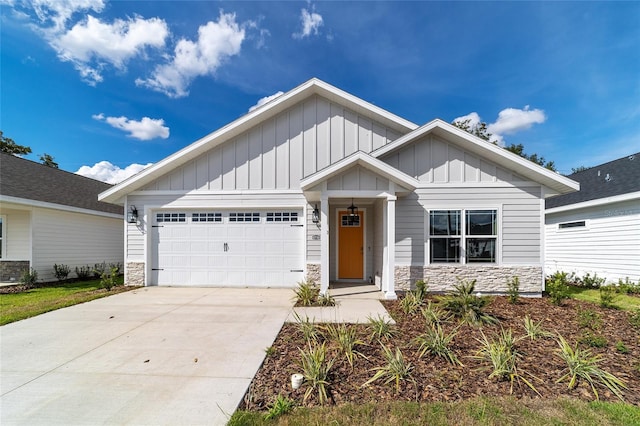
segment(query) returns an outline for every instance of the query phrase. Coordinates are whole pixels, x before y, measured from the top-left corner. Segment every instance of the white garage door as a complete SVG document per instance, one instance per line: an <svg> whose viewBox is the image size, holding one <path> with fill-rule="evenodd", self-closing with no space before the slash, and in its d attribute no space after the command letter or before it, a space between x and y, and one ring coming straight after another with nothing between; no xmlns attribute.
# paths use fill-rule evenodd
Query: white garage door
<svg viewBox="0 0 640 426"><path fill-rule="evenodd" d="M302 224L302 211L288 210L254 210L250 211L161 211L153 214L152 239L152 283L156 285L187 286L247 286L251 287L284 286L293 286L303 278L304 228Z"/></svg>

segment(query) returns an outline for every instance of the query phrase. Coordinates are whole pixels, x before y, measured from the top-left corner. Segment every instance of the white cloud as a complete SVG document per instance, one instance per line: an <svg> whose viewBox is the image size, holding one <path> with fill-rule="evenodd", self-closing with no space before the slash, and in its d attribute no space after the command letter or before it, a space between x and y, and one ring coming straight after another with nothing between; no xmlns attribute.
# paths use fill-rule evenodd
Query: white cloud
<svg viewBox="0 0 640 426"><path fill-rule="evenodd" d="M319 35L319 29L323 24L323 19L321 15L315 12L314 8L311 8L311 11L303 8L301 12L300 18L302 26L300 33L292 33L293 38L300 39L314 35Z"/></svg>
<svg viewBox="0 0 640 426"><path fill-rule="evenodd" d="M217 22L210 21L205 25L198 27L198 40L194 41L180 38L175 48L175 54L171 62L156 67L149 79L136 79L136 84L144 86L163 93L172 98L184 97L189 94L188 87L193 79L199 76L213 75L226 59L239 54L245 37L245 28L237 23L235 14L221 12Z"/></svg>
<svg viewBox="0 0 640 426"><path fill-rule="evenodd" d="M84 176L112 184L116 184L134 175L148 167L149 167L154 163L149 163L145 165L137 164L132 164L127 166L123 169L107 161L102 161L90 166L82 166L74 173Z"/></svg>
<svg viewBox="0 0 640 426"><path fill-rule="evenodd" d="M491 140L496 140L500 146L504 146L504 134L511 134L528 129L534 124L540 124L546 122L546 116L543 110L538 109L530 110L529 104L522 109L506 108L499 112L497 120L493 123L487 123L487 131L492 134ZM457 122L462 122L469 119L468 125L472 129L482 122L481 118L475 111L468 114L457 118L452 121Z"/></svg>
<svg viewBox="0 0 640 426"><path fill-rule="evenodd" d="M124 69L128 60L137 55L142 55L146 47L157 48L164 47L169 30L165 21L158 18L144 19L138 16L125 20L117 19L111 24L102 21L92 16L88 16L86 21L80 22L67 31L57 35L50 40L50 44L56 51L60 60L72 62L84 80L93 85L102 81L101 69L108 63L119 69Z"/></svg>
<svg viewBox="0 0 640 426"><path fill-rule="evenodd" d="M274 99L282 95L284 93L281 91L279 91L274 94L269 96L267 96L260 99L259 99L257 103L249 108L249 112L250 112L269 102Z"/></svg>
<svg viewBox="0 0 640 426"><path fill-rule="evenodd" d="M104 8L105 4L103 0L32 0L31 5L41 25L47 25L49 30L53 32L60 32L64 30L66 26L66 22L76 13L81 11L92 10L99 14Z"/></svg>
<svg viewBox="0 0 640 426"><path fill-rule="evenodd" d="M99 121L104 121L115 128L129 133L129 137L135 138L141 140L150 140L156 138L168 139L170 132L169 127L166 127L163 119L152 119L148 117L144 117L139 121L133 120L123 116L117 117L106 117L101 112L100 114L92 115L92 118Z"/></svg>

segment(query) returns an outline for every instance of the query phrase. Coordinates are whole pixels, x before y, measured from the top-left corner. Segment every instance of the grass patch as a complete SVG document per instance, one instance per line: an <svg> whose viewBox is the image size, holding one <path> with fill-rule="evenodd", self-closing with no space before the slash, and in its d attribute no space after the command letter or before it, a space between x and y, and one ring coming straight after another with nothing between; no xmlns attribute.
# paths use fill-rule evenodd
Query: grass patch
<svg viewBox="0 0 640 426"><path fill-rule="evenodd" d="M601 304L600 289L591 289L573 286L569 286L569 296L572 298L597 304ZM613 307L627 311L633 311L640 308L640 298L624 294L617 294L615 298L615 302L613 303Z"/></svg>
<svg viewBox="0 0 640 426"><path fill-rule="evenodd" d="M555 400L537 399L519 399L508 397L481 397L453 403L434 402L428 403L404 402L382 402L357 405L351 404L309 408L299 407L273 421L266 420L261 412L236 411L230 419L228 425L232 426L247 425L356 425L402 425L417 424L440 425L510 425L537 426L541 424L560 424L606 426L640 424L640 409L629 404L605 402L587 402L564 398Z"/></svg>
<svg viewBox="0 0 640 426"><path fill-rule="evenodd" d="M0 294L0 326L51 311L111 295L123 291L127 291L136 287L122 287L123 277L118 277L116 282L120 285L111 291L103 290L100 279L52 285L43 287L35 288L19 293Z"/></svg>

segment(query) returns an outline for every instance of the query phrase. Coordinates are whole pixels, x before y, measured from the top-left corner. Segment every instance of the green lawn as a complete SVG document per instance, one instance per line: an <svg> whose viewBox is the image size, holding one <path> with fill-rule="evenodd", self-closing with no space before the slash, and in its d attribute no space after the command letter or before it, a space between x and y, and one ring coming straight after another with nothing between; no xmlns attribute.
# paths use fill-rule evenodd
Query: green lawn
<svg viewBox="0 0 640 426"><path fill-rule="evenodd" d="M617 425L640 425L640 408L625 403L589 402L567 399L550 400L540 399L491 398L480 397L471 400L448 403L419 403L412 402L370 403L363 405L347 405L313 408L296 408L291 413L283 415L274 420L264 420L264 413L238 411L230 418L228 426L251 425L391 425L456 425L460 426L473 425L521 425L525 426L552 425L600 426Z"/></svg>
<svg viewBox="0 0 640 426"><path fill-rule="evenodd" d="M572 298L597 304L600 304L600 293L598 289L590 289L574 286L569 286L569 293ZM614 305L618 308L623 310L632 311L640 309L640 297L623 294L615 294Z"/></svg>
<svg viewBox="0 0 640 426"><path fill-rule="evenodd" d="M54 310L100 298L131 289L132 287L117 286L110 291L102 290L99 279L89 281L66 283L36 288L21 293L5 294L0 294L0 325L6 324ZM118 277L118 284L123 284L123 277Z"/></svg>

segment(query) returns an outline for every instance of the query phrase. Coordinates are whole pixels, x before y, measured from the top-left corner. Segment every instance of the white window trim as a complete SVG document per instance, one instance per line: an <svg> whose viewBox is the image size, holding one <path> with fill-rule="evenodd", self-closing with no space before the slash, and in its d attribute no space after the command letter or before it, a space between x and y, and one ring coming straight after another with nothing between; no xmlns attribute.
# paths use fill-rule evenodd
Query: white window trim
<svg viewBox="0 0 640 426"><path fill-rule="evenodd" d="M6 259L6 241L7 235L6 231L7 227L6 225L7 223L7 219L6 215L0 215L0 219L1 221L0 225L1 229L1 234L2 236L0 242L1 251L0 252L0 260L2 259Z"/></svg>
<svg viewBox="0 0 640 426"><path fill-rule="evenodd" d="M502 257L502 207L492 206L481 206L464 208L444 206L442 207L434 207L426 210L425 215L425 265L439 265L444 266L448 265L452 266L459 265L500 265ZM430 225L430 213L433 211L443 211L441 210L460 211L461 217L461 232L460 236L455 236L450 238L460 238L461 242L460 251L460 262L430 262L430 242L431 236L429 231ZM496 233L495 262L467 262L466 243L466 211L476 211L478 210L496 210ZM482 236L469 236L472 238L482 238ZM493 236L486 236L492 239Z"/></svg>

